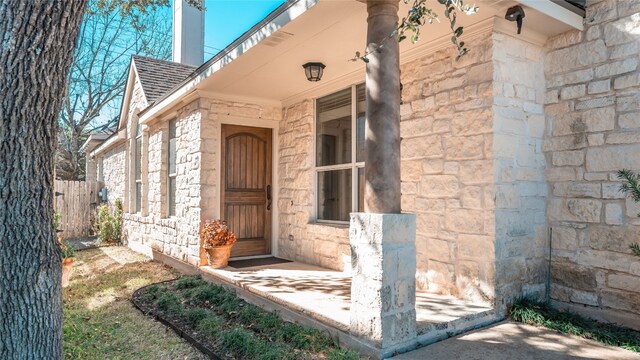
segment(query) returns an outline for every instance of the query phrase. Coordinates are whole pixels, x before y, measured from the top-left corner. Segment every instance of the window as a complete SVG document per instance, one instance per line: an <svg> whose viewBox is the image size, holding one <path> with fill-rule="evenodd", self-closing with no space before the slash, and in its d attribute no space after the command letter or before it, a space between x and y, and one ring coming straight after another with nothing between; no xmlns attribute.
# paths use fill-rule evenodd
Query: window
<svg viewBox="0 0 640 360"><path fill-rule="evenodd" d="M349 221L349 214L354 211L363 211L364 177L364 148L365 100L365 85L360 84L316 100L316 149L317 205L316 209L318 221L332 221L342 222Z"/></svg>
<svg viewBox="0 0 640 360"><path fill-rule="evenodd" d="M142 198L142 135L141 126L138 126L137 134L135 142L135 212L141 212Z"/></svg>
<svg viewBox="0 0 640 360"><path fill-rule="evenodd" d="M169 123L168 162L167 198L168 216L176 216L176 170L177 148L176 123L176 119L171 119Z"/></svg>

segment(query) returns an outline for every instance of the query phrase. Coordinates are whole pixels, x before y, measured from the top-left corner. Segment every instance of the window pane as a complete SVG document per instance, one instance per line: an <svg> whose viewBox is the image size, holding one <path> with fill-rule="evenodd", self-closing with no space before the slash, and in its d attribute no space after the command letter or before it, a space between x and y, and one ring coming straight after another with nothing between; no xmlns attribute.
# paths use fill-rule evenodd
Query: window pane
<svg viewBox="0 0 640 360"><path fill-rule="evenodd" d="M141 195L142 183L140 182L136 182L136 194L135 208L136 212L140 212L141 210Z"/></svg>
<svg viewBox="0 0 640 360"><path fill-rule="evenodd" d="M169 138L176 138L176 124L177 120L175 119L173 119L169 121Z"/></svg>
<svg viewBox="0 0 640 360"><path fill-rule="evenodd" d="M169 140L169 150L168 148L169 153L168 170L168 174L175 174L176 172L176 140L177 139L173 138Z"/></svg>
<svg viewBox="0 0 640 360"><path fill-rule="evenodd" d="M168 212L169 216L175 216L176 214L176 203L175 199L176 189L176 178L174 177L170 177L168 181Z"/></svg>
<svg viewBox="0 0 640 360"><path fill-rule="evenodd" d="M365 130L365 84L361 84L356 87L356 114L356 162L364 162Z"/></svg>
<svg viewBox="0 0 640 360"><path fill-rule="evenodd" d="M357 181L358 179L358 212L364 212L364 191L366 182L365 179L365 169L363 168L358 168L357 170L358 176Z"/></svg>
<svg viewBox="0 0 640 360"><path fill-rule="evenodd" d="M349 215L351 211L352 183L351 179L352 169L346 169L344 170L325 171L318 173L318 219L323 220L328 220L349 221Z"/></svg>
<svg viewBox="0 0 640 360"><path fill-rule="evenodd" d="M349 88L334 94L318 99L316 105L316 136L317 156L316 160L317 166L324 166L329 165L342 164L351 162L351 106L352 102L351 97L351 88Z"/></svg>
<svg viewBox="0 0 640 360"><path fill-rule="evenodd" d="M135 146L135 177L136 181L141 179L141 175L142 151L141 152L142 138L140 137L136 139Z"/></svg>

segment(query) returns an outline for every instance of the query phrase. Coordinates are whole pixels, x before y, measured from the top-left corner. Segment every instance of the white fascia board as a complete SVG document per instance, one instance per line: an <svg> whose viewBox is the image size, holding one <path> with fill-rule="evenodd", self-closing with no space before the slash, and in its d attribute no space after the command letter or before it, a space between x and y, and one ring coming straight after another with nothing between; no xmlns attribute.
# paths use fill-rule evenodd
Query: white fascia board
<svg viewBox="0 0 640 360"><path fill-rule="evenodd" d="M97 147L95 150L91 151L90 156L92 158L106 151L115 145L119 144L121 142L126 139L126 129L122 129L124 130L120 130L115 134Z"/></svg>
<svg viewBox="0 0 640 360"><path fill-rule="evenodd" d="M110 136L109 135L102 133L93 133L88 136L86 141L82 144L79 150L83 151L88 148L89 144L93 141L102 141L108 138Z"/></svg>
<svg viewBox="0 0 640 360"><path fill-rule="evenodd" d="M216 56L218 59L202 69L197 71L195 77L180 87L170 95L148 109L140 116L139 123L144 124L165 110L171 107L182 100L183 97L193 91L201 81L209 77L233 61L287 24L295 19L317 4L319 0L297 0L290 5L287 9L268 22L263 25L234 47Z"/></svg>
<svg viewBox="0 0 640 360"><path fill-rule="evenodd" d="M549 0L515 0L519 3L557 20L580 31L584 30L583 18L579 15Z"/></svg>
<svg viewBox="0 0 640 360"><path fill-rule="evenodd" d="M130 66L128 71L128 75L124 94L120 112L118 125L116 129L117 130L121 129L125 123L124 119L128 116L129 111L128 111L131 95L137 74L132 58L130 62Z"/></svg>

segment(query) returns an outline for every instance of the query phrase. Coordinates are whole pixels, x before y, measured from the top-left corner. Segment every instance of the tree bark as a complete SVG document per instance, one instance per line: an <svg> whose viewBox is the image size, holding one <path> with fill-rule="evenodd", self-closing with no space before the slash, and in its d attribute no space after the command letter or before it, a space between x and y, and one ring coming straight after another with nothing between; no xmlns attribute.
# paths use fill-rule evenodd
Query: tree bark
<svg viewBox="0 0 640 360"><path fill-rule="evenodd" d="M78 32L87 0L3 0L0 6L0 115L0 359L57 359L62 357L61 251L56 242L53 223L53 170L58 116L65 92L66 78L72 59Z"/></svg>
<svg viewBox="0 0 640 360"><path fill-rule="evenodd" d="M365 174L366 182L364 199L366 213L401 213L400 152L400 90L399 45L395 37L389 38L397 28L398 20L399 0L368 0L367 5L368 19L367 40L368 48L371 52L366 68L366 87ZM375 44L383 44L378 49Z"/></svg>

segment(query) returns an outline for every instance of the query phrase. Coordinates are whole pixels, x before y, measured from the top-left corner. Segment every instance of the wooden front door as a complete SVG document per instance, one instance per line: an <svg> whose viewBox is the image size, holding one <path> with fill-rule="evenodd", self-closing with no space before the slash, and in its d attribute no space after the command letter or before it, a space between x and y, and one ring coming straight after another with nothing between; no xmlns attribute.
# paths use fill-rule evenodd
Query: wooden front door
<svg viewBox="0 0 640 360"><path fill-rule="evenodd" d="M232 249L231 257L238 257L271 254L271 231L272 197L272 129L230 125L222 125L221 176L223 187L221 194L221 218L227 220L229 226L239 239Z"/></svg>

